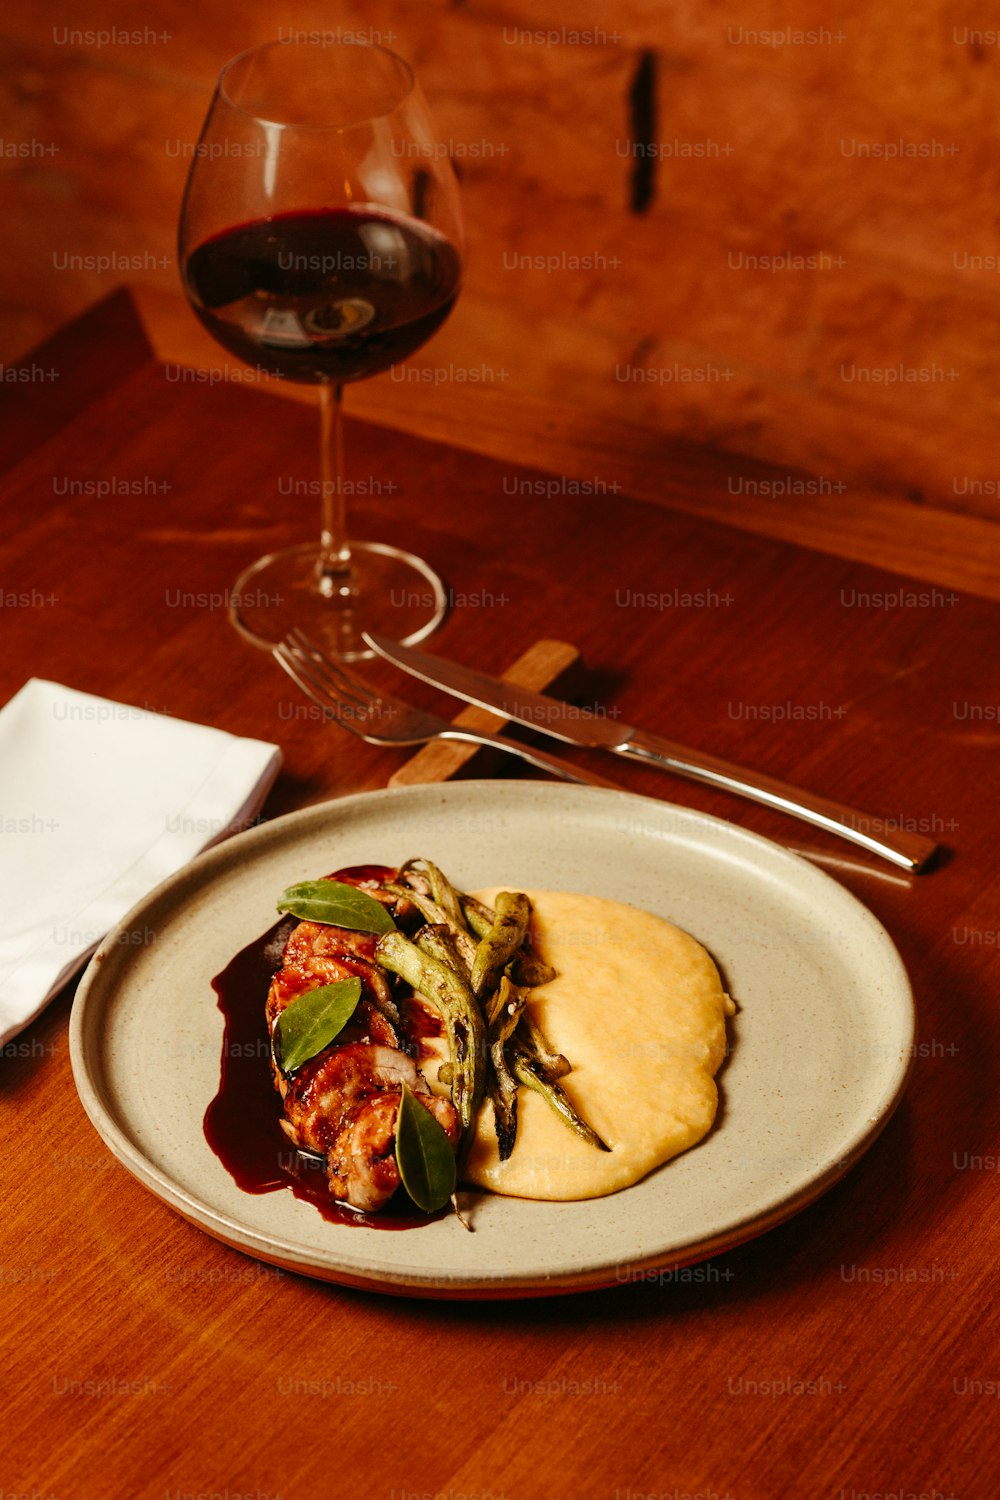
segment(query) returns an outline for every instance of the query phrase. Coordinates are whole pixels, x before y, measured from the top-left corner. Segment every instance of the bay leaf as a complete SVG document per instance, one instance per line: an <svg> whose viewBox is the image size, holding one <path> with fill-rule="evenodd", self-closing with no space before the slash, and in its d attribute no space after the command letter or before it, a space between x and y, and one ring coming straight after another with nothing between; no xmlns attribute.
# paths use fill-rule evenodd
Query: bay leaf
<svg viewBox="0 0 1000 1500"><path fill-rule="evenodd" d="M388 910L370 894L352 885L328 879L320 879L290 886L283 893L277 905L278 912L288 912L302 919L355 930L380 934L395 930L395 925Z"/></svg>
<svg viewBox="0 0 1000 1500"><path fill-rule="evenodd" d="M289 1075L334 1040L354 1013L361 995L361 979L354 977L311 990L295 999L281 1012L275 1025L276 1059L283 1072Z"/></svg>
<svg viewBox="0 0 1000 1500"><path fill-rule="evenodd" d="M407 1085L403 1082L396 1126L396 1159L402 1183L413 1202L425 1212L432 1213L443 1207L449 1200L456 1186L456 1171L455 1156L446 1133L438 1121L413 1095Z"/></svg>

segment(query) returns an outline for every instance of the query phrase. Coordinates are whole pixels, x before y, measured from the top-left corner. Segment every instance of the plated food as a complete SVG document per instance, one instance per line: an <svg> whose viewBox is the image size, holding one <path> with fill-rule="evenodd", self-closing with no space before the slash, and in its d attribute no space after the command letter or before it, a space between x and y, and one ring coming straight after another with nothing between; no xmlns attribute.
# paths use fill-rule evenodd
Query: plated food
<svg viewBox="0 0 1000 1500"><path fill-rule="evenodd" d="M554 978L528 992L527 1011L539 1028L570 1061L572 1069L559 1080L568 1098L610 1149L597 1152L569 1133L536 1093L521 1091L516 1149L504 1160L498 1151L489 1102L481 1109L465 1179L497 1193L525 1198L564 1201L595 1198L629 1187L703 1139L713 1127L719 1102L715 1076L728 1052L726 1020L737 1008L724 990L715 961L701 944L675 924L633 905L589 894L530 890L532 942L554 970ZM491 903L495 891L477 893Z"/></svg>
<svg viewBox="0 0 1000 1500"><path fill-rule="evenodd" d="M264 1002L273 1081L282 1101L281 1128L298 1154L321 1166L334 1201L365 1214L380 1213L402 1189L419 1209L430 1214L453 1202L459 1181L511 1196L553 1200L586 1199L622 1189L700 1140L711 1127L718 1103L714 1076L726 1052L725 1016L734 1010L709 954L692 937L657 916L608 899L567 893L507 891L461 892L433 862L420 857L397 868L365 865L287 888L277 905L290 923L271 944L273 972Z"/></svg>
<svg viewBox="0 0 1000 1500"><path fill-rule="evenodd" d="M770 1229L811 1202L842 1177L883 1128L902 1094L912 1056L914 1009L907 976L889 936L863 904L830 877L775 844L693 810L620 793L525 781L462 781L348 795L252 828L206 852L138 905L108 937L78 988L69 1031L74 1080L90 1120L122 1167L169 1208L239 1251L319 1279L396 1295L460 1298L547 1296L673 1271ZM311 1169L282 1133L263 1004L294 917L269 941L247 940L272 925L278 893L305 876L381 856L395 867L420 849L478 893L502 880L528 892L585 891L669 918L704 942L740 1003L741 1015L726 1024L733 1048L721 1080L725 1101L703 1141L622 1192L576 1201L549 1202L490 1191L474 1194L473 1234L463 1232L447 1208L435 1216L409 1209L402 1193L373 1215L336 1206L321 1165ZM588 1065L575 1037L551 1036L575 1067L561 1082L568 1093L585 1080ZM656 1037L614 1035L609 1051L643 1045L645 1071L663 1048ZM525 1147L532 1095L521 1089L518 1151ZM220 1091L220 1047L227 1066L226 1091L207 1129L206 1107ZM607 1138L608 1129L576 1094L593 1127ZM219 1009L210 1000L213 976L218 976ZM391 1232L416 1219L420 1232ZM135 931L156 936L137 945Z"/></svg>

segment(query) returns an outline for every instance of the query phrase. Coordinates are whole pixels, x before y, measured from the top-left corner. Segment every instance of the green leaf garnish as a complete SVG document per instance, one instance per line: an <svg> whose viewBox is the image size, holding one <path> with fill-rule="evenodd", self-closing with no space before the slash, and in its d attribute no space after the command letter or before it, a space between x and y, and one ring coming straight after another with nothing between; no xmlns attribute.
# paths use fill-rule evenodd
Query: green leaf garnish
<svg viewBox="0 0 1000 1500"><path fill-rule="evenodd" d="M279 1015L274 1031L276 1042L276 1060L284 1073L290 1074L329 1044L341 1031L356 1009L362 990L360 978L354 977L311 990L291 1002Z"/></svg>
<svg viewBox="0 0 1000 1500"><path fill-rule="evenodd" d="M425 1212L432 1213L443 1207L454 1192L456 1181L455 1157L446 1133L435 1117L415 1099L407 1085L403 1082L396 1126L396 1159L402 1183L413 1202Z"/></svg>
<svg viewBox="0 0 1000 1500"><path fill-rule="evenodd" d="M395 930L395 925L387 909L371 895L355 886L333 880L322 879L289 886L283 893L277 905L278 912L287 912L302 919L367 932L381 934Z"/></svg>

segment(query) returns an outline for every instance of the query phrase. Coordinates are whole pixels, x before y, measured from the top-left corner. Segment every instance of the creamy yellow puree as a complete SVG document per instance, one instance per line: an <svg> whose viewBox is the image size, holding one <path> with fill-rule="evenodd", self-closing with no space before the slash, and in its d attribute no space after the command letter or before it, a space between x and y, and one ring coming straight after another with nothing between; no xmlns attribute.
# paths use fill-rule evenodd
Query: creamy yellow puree
<svg viewBox="0 0 1000 1500"><path fill-rule="evenodd" d="M511 1158L499 1161L491 1103L486 1101L480 1111L464 1178L499 1194L563 1201L601 1196L626 1187L702 1139L713 1123L718 1102L714 1076L726 1052L725 1016L734 1012L710 955L692 936L657 916L613 900L571 893L527 892L533 904L533 943L536 951L558 971L555 979L530 991L528 1006L554 1049L567 1055L573 1070L559 1081L574 1105L612 1149L604 1153L577 1136L538 1094L523 1086L518 1089L518 1138ZM495 889L475 893L492 905Z"/></svg>

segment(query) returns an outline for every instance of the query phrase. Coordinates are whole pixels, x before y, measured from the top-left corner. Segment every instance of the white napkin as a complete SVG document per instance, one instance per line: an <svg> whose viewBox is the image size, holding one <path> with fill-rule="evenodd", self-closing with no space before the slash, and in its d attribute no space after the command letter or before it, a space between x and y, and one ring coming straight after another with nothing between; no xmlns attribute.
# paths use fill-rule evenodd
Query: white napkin
<svg viewBox="0 0 1000 1500"><path fill-rule="evenodd" d="M0 1046L25 1027L84 962L106 933L142 897L205 847L254 820L281 765L277 746L101 699L40 679L31 679L0 712Z"/></svg>

